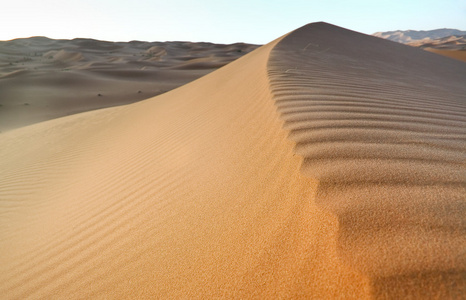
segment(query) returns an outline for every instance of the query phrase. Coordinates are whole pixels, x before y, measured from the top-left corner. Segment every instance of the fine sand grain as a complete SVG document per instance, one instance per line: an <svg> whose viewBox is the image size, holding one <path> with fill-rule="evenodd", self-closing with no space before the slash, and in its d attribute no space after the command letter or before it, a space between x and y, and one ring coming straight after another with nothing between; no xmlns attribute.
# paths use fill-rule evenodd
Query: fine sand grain
<svg viewBox="0 0 466 300"><path fill-rule="evenodd" d="M220 69L168 93L133 104L82 113L0 133L0 294L4 299L70 298L225 299L376 299L460 299L466 292L465 162L466 134L466 64L418 49L358 33L324 23L312 23L258 49ZM53 54L73 60L79 56L58 52ZM163 49L153 48L154 56L163 55Z"/></svg>

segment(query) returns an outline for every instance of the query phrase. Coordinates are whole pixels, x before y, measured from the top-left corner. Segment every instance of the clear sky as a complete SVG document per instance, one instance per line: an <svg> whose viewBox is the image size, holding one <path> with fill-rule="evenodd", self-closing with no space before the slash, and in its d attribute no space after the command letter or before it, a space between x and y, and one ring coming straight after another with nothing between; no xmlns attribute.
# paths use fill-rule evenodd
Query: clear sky
<svg viewBox="0 0 466 300"><path fill-rule="evenodd" d="M57 39L69 39L81 37L113 41L141 40L146 41L205 41L219 43L245 42L261 44L267 43L292 30L311 22L323 21L364 33L371 34L378 31L403 30L427 30L441 28L451 28L466 30L466 0L354 0L214 0L0 0L0 40L34 36L45 36Z"/></svg>

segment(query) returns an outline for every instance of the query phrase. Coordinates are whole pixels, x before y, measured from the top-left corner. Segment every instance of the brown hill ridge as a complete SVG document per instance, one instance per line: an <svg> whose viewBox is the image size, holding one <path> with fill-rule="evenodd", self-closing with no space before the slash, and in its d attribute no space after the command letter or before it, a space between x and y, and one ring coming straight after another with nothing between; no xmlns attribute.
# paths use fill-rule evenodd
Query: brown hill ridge
<svg viewBox="0 0 466 300"><path fill-rule="evenodd" d="M389 298L459 299L466 293L465 179L466 65L425 51L347 30L325 23L314 23L302 27L197 80L165 94L129 105L99 110L48 121L0 134L0 294L7 298L162 298L166 299L247 298L265 299L288 298L350 299Z"/></svg>

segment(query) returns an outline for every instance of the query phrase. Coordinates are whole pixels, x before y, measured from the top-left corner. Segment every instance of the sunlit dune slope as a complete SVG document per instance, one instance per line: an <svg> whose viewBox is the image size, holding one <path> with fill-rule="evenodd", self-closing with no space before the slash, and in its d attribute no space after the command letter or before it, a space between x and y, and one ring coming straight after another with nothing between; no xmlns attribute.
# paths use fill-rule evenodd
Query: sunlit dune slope
<svg viewBox="0 0 466 300"><path fill-rule="evenodd" d="M465 177L465 65L427 52L322 23L313 22L181 88L139 103L69 116L0 134L0 293L5 299L68 298L141 298L176 299L243 298L272 299L292 298L345 299L428 297L459 298L465 291L464 181Z"/></svg>
<svg viewBox="0 0 466 300"><path fill-rule="evenodd" d="M297 297L311 294L362 296L367 285L365 279L340 265L335 251L336 219L318 210L313 202L317 181L299 174L301 159L293 153L293 143L288 140L270 93L267 71L267 61L274 42L257 51L201 79L167 94L132 105L86 113L51 121L3 134L1 154L1 237L6 243L1 244L1 294L11 298L69 297L74 298L113 297L205 298L220 297Z"/></svg>

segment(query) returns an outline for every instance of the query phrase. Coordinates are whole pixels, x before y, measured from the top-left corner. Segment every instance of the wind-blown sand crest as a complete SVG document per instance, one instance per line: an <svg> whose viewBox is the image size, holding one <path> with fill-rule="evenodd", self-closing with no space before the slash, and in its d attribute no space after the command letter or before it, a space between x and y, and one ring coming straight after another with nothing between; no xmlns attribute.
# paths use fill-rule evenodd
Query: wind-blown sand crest
<svg viewBox="0 0 466 300"><path fill-rule="evenodd" d="M133 104L68 116L0 134L0 295L13 299L36 298L314 298L460 298L465 292L465 151L465 64L416 49L322 23L313 23L282 37L212 73L166 94Z"/></svg>

